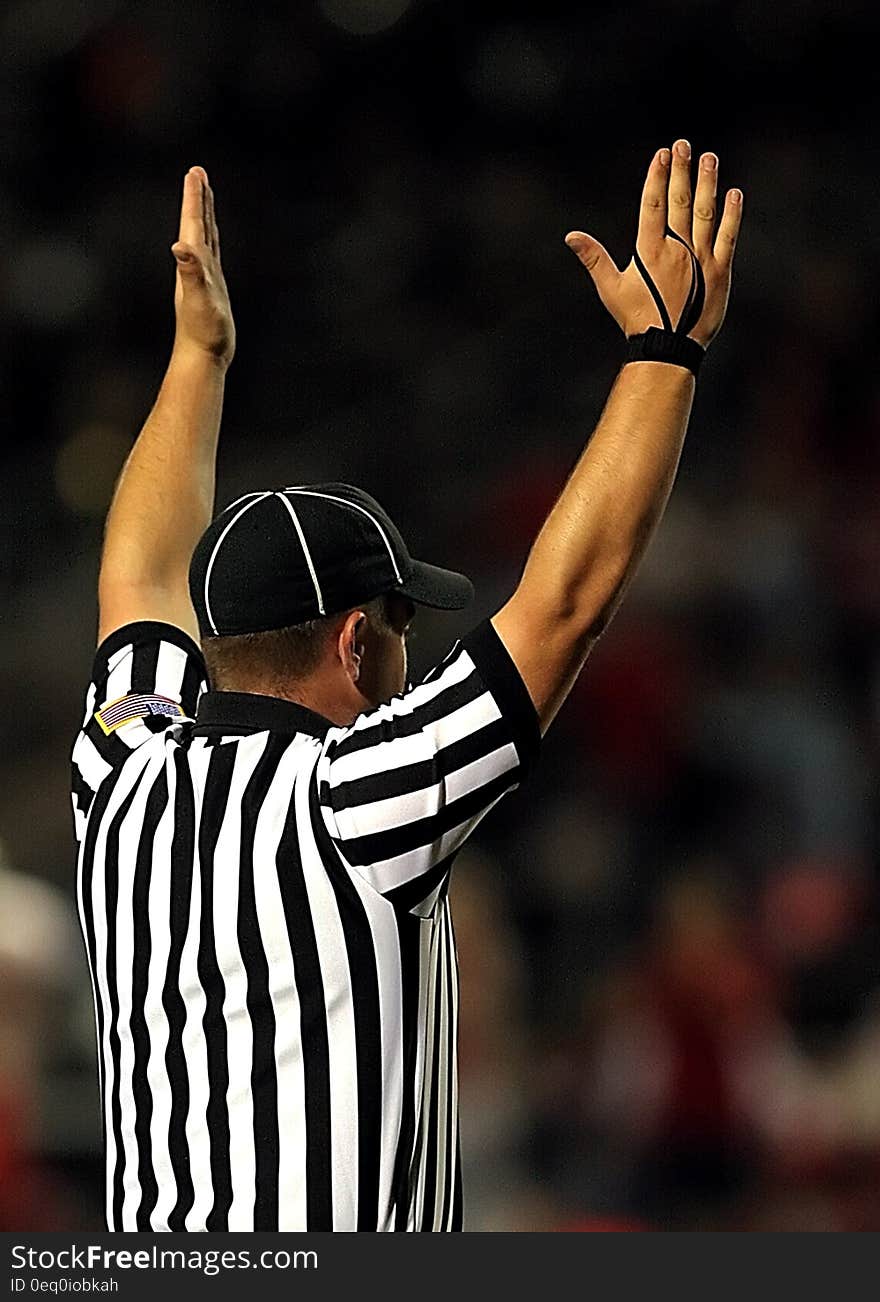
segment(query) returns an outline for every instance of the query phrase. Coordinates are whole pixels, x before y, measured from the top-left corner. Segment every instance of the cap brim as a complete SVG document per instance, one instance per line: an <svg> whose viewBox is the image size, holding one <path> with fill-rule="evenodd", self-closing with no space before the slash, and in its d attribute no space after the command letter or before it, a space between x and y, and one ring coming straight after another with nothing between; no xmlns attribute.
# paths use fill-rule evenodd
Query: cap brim
<svg viewBox="0 0 880 1302"><path fill-rule="evenodd" d="M457 610L466 607L474 596L474 589L470 580L460 573L414 560L411 574L407 582L396 589L416 603L436 609Z"/></svg>

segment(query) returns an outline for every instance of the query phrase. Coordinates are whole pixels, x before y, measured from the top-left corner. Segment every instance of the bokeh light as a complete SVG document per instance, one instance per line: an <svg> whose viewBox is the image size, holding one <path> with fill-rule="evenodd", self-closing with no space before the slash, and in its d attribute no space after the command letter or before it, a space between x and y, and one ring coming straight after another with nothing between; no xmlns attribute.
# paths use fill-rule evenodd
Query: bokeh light
<svg viewBox="0 0 880 1302"><path fill-rule="evenodd" d="M361 36L377 34L395 25L403 16L410 7L412 0L320 0L321 9L331 23L349 33Z"/></svg>
<svg viewBox="0 0 880 1302"><path fill-rule="evenodd" d="M120 429L100 423L87 423L72 433L62 444L57 454L55 465L55 486L59 499L72 511L83 516L101 516L106 512L118 474L131 446L131 439Z"/></svg>
<svg viewBox="0 0 880 1302"><path fill-rule="evenodd" d="M100 290L100 268L94 256L64 236L57 235L52 238L25 242L19 245L7 271L7 292L10 311L22 321L38 329L48 330L68 326L85 315Z"/></svg>

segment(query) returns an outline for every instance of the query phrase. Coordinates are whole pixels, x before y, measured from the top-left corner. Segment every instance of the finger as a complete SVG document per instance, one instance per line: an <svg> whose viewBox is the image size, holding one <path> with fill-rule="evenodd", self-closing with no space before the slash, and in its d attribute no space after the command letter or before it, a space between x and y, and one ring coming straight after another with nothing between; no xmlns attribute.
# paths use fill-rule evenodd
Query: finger
<svg viewBox="0 0 880 1302"><path fill-rule="evenodd" d="M216 257L218 250L218 240L215 215L213 190L209 182L204 185L206 220L206 240L211 251Z"/></svg>
<svg viewBox="0 0 880 1302"><path fill-rule="evenodd" d="M706 153L700 157L693 211L693 241L696 254L702 259L711 255L716 209L717 173L718 159L713 153Z"/></svg>
<svg viewBox="0 0 880 1302"><path fill-rule="evenodd" d="M657 151L649 167L642 194L638 233L638 243L656 242L664 238L667 222L667 197L670 162L670 150L665 148Z"/></svg>
<svg viewBox="0 0 880 1302"><path fill-rule="evenodd" d="M211 222L209 192L210 187L208 177L204 167L196 166L192 170L198 175L201 184L202 221L204 242L208 248L212 249L211 236Z"/></svg>
<svg viewBox="0 0 880 1302"><path fill-rule="evenodd" d="M743 196L741 190L733 189L727 193L714 249L714 256L717 263L724 268L729 267L732 261L738 237L742 219Z"/></svg>
<svg viewBox="0 0 880 1302"><path fill-rule="evenodd" d="M613 293L622 274L604 247L592 237L580 231L572 231L565 238L566 245L574 252L593 280L601 298L605 301L607 295Z"/></svg>
<svg viewBox="0 0 880 1302"><path fill-rule="evenodd" d="M178 272L184 282L199 282L204 280L204 267L197 250L185 242L177 241L172 245L171 250L176 262Z"/></svg>
<svg viewBox="0 0 880 1302"><path fill-rule="evenodd" d="M681 139L675 142L672 151L668 198L668 223L670 228L690 245L692 238L692 206L690 170L691 148L688 141Z"/></svg>
<svg viewBox="0 0 880 1302"><path fill-rule="evenodd" d="M220 256L220 243L219 228L216 217L214 193L212 188L209 184L210 211L212 231L213 251L219 262Z"/></svg>
<svg viewBox="0 0 880 1302"><path fill-rule="evenodd" d="M179 240L190 245L205 244L203 184L202 176L204 175L201 168L190 168L184 179L179 231Z"/></svg>
<svg viewBox="0 0 880 1302"><path fill-rule="evenodd" d="M219 258L219 232L216 219L214 193L205 169L199 166L194 169L201 177L203 188L203 212L206 244L214 255Z"/></svg>

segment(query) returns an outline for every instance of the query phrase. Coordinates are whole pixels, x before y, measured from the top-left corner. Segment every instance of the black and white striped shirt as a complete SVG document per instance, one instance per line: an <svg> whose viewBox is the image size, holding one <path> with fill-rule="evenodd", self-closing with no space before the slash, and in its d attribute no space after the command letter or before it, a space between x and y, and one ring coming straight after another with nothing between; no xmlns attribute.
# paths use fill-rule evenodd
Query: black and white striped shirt
<svg viewBox="0 0 880 1302"><path fill-rule="evenodd" d="M79 849L78 904L94 991L106 1164L106 1217L109 1230L281 1230L442 1231L462 1228L456 1049L459 975L447 892L452 858L481 817L522 778L537 751L537 715L516 668L488 622L458 644L422 684L341 728L296 704L257 695L205 692L205 665L196 644L172 625L138 622L117 631L100 646L73 759L73 803Z"/></svg>

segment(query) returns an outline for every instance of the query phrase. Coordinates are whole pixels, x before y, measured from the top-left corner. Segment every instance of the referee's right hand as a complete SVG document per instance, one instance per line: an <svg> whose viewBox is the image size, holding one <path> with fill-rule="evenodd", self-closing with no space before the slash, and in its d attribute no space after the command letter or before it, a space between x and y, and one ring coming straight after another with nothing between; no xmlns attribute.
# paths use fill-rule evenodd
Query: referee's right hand
<svg viewBox="0 0 880 1302"><path fill-rule="evenodd" d="M196 166L189 169L184 179L179 235L172 248L177 267L175 298L176 325L175 351L191 351L210 354L225 368L234 356L236 335L230 302L220 258L219 234L215 214L213 193L205 169Z"/></svg>
<svg viewBox="0 0 880 1302"><path fill-rule="evenodd" d="M742 193L736 188L726 192L720 222L715 233L718 159L712 152L700 156L695 196L691 188L691 150L688 141L677 140L672 149L659 149L650 163L642 195L636 249L668 311L673 326L678 322L687 304L691 285L692 253L699 262L705 282L705 301L699 318L686 333L705 348L722 326L728 301L733 257L742 218ZM659 310L634 258L622 273L597 239L578 230L568 233L565 240L591 276L602 301L628 337L641 334L650 328L664 326Z"/></svg>

